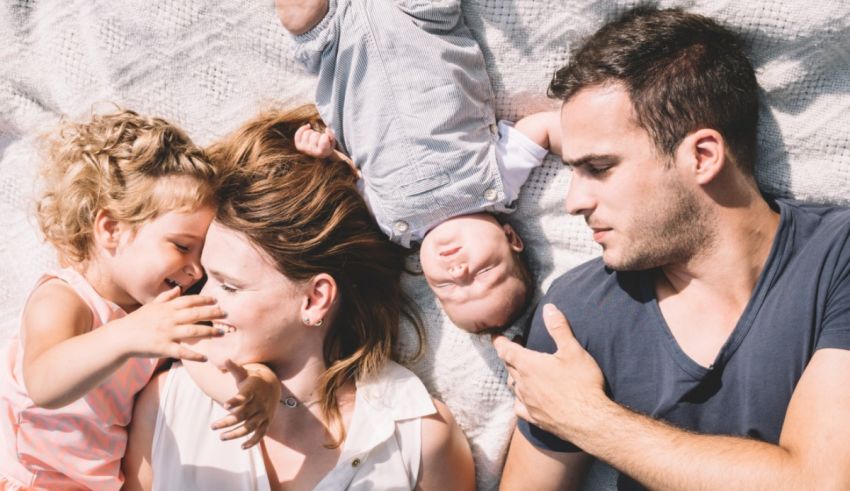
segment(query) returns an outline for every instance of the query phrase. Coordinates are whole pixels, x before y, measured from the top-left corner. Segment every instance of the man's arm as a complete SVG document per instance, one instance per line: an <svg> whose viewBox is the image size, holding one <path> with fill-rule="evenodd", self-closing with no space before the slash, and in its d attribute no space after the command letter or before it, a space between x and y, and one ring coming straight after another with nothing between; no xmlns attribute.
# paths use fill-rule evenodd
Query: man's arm
<svg viewBox="0 0 850 491"><path fill-rule="evenodd" d="M572 491L577 489L583 479L591 458L584 452L556 452L540 449L531 444L519 430L515 429L513 434L499 488L506 491L514 491L530 490L538 491L555 490Z"/></svg>
<svg viewBox="0 0 850 491"><path fill-rule="evenodd" d="M573 337L565 317L555 309L546 307L543 319L559 350L553 355L532 352L501 338L493 341L516 383L517 415L576 445L653 489L699 490L710 489L850 489L850 389L850 350L823 349L816 352L803 374L791 399L778 445L737 437L694 434L633 412L614 403L604 394L601 373L595 362Z"/></svg>
<svg viewBox="0 0 850 491"><path fill-rule="evenodd" d="M275 6L277 13L282 25L293 35L300 35L308 31L319 23L328 12L328 0L275 0Z"/></svg>

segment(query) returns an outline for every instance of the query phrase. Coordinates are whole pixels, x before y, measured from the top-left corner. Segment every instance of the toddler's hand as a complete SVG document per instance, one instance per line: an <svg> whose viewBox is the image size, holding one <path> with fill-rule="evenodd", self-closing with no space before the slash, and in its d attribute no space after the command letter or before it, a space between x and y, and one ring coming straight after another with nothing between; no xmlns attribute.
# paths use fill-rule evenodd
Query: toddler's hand
<svg viewBox="0 0 850 491"><path fill-rule="evenodd" d="M208 321L223 318L226 314L215 304L215 299L198 295L180 296L180 286L159 294L156 299L123 318L113 322L120 325L115 334L123 339L127 355L131 357L161 358L167 357L206 362L206 357L189 349L179 342L186 340L222 336L225 332L215 327L197 324L202 321Z"/></svg>
<svg viewBox="0 0 850 491"><path fill-rule="evenodd" d="M230 411L229 415L213 423L212 429L217 430L239 426L220 435L222 440L229 440L242 437L252 432L252 436L242 444L242 449L248 449L261 441L267 430L270 422L277 410L281 395L281 387L277 376L268 368L263 365L253 364L249 371L227 359L226 367L236 381L239 393L225 403L224 407Z"/></svg>
<svg viewBox="0 0 850 491"><path fill-rule="evenodd" d="M318 158L328 158L334 156L334 148L336 144L335 136L332 130L328 128L323 132L319 132L311 128L310 124L305 124L298 129L294 136L294 141L296 148L301 152L307 155Z"/></svg>

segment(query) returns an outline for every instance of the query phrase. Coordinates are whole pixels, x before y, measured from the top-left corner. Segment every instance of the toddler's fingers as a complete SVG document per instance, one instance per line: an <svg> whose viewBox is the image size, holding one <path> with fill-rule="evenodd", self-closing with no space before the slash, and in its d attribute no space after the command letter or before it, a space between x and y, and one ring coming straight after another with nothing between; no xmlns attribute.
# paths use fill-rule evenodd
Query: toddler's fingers
<svg viewBox="0 0 850 491"><path fill-rule="evenodd" d="M153 301L153 303L162 303L170 301L180 297L181 289L178 285L174 287L159 294Z"/></svg>
<svg viewBox="0 0 850 491"><path fill-rule="evenodd" d="M227 432L221 434L220 437L221 441L226 441L242 437L254 430L246 425L243 425Z"/></svg>
<svg viewBox="0 0 850 491"><path fill-rule="evenodd" d="M231 410L236 407L246 404L253 400L253 395L246 396L240 393L230 399L224 403L225 409Z"/></svg>
<svg viewBox="0 0 850 491"><path fill-rule="evenodd" d="M259 424L254 431L251 437L242 444L242 449L248 449L259 443L265 435L268 428L269 422L265 420Z"/></svg>
<svg viewBox="0 0 850 491"><path fill-rule="evenodd" d="M324 133L320 138L318 142L318 148L321 154L325 154L329 153L329 152L332 147L331 140L329 136Z"/></svg>
<svg viewBox="0 0 850 491"><path fill-rule="evenodd" d="M318 148L318 143L321 136L321 134L315 131L311 131L309 135L309 146L314 150Z"/></svg>
<svg viewBox="0 0 850 491"><path fill-rule="evenodd" d="M240 420L231 414L228 415L212 423L211 428L213 430L218 430L234 426L240 423Z"/></svg>
<svg viewBox="0 0 850 491"><path fill-rule="evenodd" d="M197 324L191 324L187 325L179 325L174 328L173 340L185 340L225 336L225 332L220 328Z"/></svg>
<svg viewBox="0 0 850 491"><path fill-rule="evenodd" d="M180 309L174 316L174 322L178 324L193 324L202 321L214 320L226 317L226 313L222 310L220 306L214 305L204 305Z"/></svg>
<svg viewBox="0 0 850 491"><path fill-rule="evenodd" d="M206 356L191 350L179 344L174 343L171 350L167 355L173 358L184 359L192 361L202 362L206 362L207 358Z"/></svg>
<svg viewBox="0 0 850 491"><path fill-rule="evenodd" d="M240 407L232 411L226 416L218 420L211 425L212 430L218 430L228 428L240 424L252 426L265 417L260 411L250 413L250 416L246 417L247 408L240 406Z"/></svg>
<svg viewBox="0 0 850 491"><path fill-rule="evenodd" d="M217 300L213 297L202 295L186 295L174 299L170 302L175 308L180 309L192 308L192 307L216 304Z"/></svg>
<svg viewBox="0 0 850 491"><path fill-rule="evenodd" d="M296 130L296 132L293 138L296 143L301 143L303 140L307 131L311 129L309 124L304 124Z"/></svg>
<svg viewBox="0 0 850 491"><path fill-rule="evenodd" d="M248 371L243 367L237 364L229 358L225 360L225 369L229 372L236 382L238 384L245 380L249 375ZM232 400L233 401L241 397L241 393L226 403L230 404ZM252 394L248 400L253 399L253 395ZM237 404L236 402L231 405Z"/></svg>

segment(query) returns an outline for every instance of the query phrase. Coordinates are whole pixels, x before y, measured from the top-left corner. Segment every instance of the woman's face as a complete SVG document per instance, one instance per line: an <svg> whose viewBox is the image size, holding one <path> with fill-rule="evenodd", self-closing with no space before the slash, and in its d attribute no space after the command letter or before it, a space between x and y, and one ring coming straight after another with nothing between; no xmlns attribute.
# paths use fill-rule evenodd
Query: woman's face
<svg viewBox="0 0 850 491"><path fill-rule="evenodd" d="M200 262L206 271L208 279L200 294L216 298L226 317L215 322L217 326L228 332L224 337L199 341L193 348L207 355L210 361L220 368L224 368L224 360L229 358L238 364L254 362L272 362L285 358L290 350L298 346L298 337L303 329L292 328L301 325L300 310L304 297L298 284L290 280L278 271L269 258L250 242L245 235L213 221L208 231Z"/></svg>

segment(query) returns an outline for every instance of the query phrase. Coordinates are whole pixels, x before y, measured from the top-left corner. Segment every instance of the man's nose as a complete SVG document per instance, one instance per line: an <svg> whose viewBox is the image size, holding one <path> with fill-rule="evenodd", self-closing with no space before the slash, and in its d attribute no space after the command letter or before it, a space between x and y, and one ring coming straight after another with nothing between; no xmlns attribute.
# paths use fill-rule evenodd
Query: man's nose
<svg viewBox="0 0 850 491"><path fill-rule="evenodd" d="M595 199L591 193L587 182L579 176L577 172L573 171L570 181L565 201L566 210L569 214L576 215L589 215L596 206Z"/></svg>

